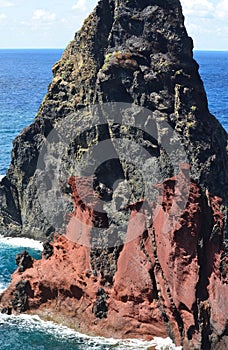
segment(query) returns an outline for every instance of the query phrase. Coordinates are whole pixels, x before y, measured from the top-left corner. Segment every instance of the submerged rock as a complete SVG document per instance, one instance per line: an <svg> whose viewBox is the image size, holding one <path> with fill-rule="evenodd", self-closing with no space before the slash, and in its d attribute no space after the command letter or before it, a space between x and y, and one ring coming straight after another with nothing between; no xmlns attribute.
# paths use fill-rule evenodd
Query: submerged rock
<svg viewBox="0 0 228 350"><path fill-rule="evenodd" d="M223 239L227 229L228 171L227 134L215 117L209 113L206 95L192 52L193 44L186 31L179 0L101 0L53 68L54 77L33 124L24 129L14 142L11 165L0 185L0 222L2 233L9 235L23 235L44 240L56 233L53 244L47 241L42 259L33 263L29 270L14 272L10 286L1 297L1 309L17 312L37 313L90 334L128 338L135 337L147 339L155 336L170 337L185 349L222 349L228 347L227 330L227 250Z"/></svg>

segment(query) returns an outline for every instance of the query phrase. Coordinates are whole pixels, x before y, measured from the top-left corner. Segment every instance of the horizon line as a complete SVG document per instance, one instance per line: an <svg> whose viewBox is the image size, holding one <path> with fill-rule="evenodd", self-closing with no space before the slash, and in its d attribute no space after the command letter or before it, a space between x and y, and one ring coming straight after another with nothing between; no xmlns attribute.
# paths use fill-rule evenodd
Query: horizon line
<svg viewBox="0 0 228 350"><path fill-rule="evenodd" d="M47 47L5 47L1 48L0 46L0 50L63 50L66 48L60 47L49 47L51 48Z"/></svg>
<svg viewBox="0 0 228 350"><path fill-rule="evenodd" d="M0 46L0 50L65 50L66 47L47 47L9 47L1 48ZM204 49L193 49L193 53L195 51L203 51L220 52L228 52L228 50L226 49L206 49L202 48Z"/></svg>

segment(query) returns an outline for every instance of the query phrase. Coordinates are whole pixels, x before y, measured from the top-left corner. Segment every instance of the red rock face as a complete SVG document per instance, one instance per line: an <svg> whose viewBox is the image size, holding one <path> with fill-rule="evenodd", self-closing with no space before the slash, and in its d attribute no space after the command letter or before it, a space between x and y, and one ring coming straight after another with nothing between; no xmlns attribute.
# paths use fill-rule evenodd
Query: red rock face
<svg viewBox="0 0 228 350"><path fill-rule="evenodd" d="M126 235L126 241L119 253L116 263L116 271L111 283L105 283L101 274L96 274L92 271L90 242L96 214L96 197L91 189L91 179L71 178L69 182L72 188L72 195L75 210L69 221L66 236L55 235L53 255L47 259L33 262L32 266L23 272L16 271L13 275L11 284L1 297L1 307L8 311L36 313L47 319L52 319L90 334L115 337L134 337L150 339L154 336L171 337L177 345L183 345L184 349L224 349L228 348L227 335L228 296L227 257L223 248L223 218L220 212L220 199L209 195L205 199L201 194L199 187L191 181L187 205L178 221L174 220L186 193L182 174L175 178L169 179L157 187L160 191L161 201L156 205L149 203L143 206L139 203L130 206L130 217ZM153 222L148 221L148 211L153 212ZM84 194L87 198L86 203L91 205L85 205ZM176 185L177 181L179 192Z"/></svg>

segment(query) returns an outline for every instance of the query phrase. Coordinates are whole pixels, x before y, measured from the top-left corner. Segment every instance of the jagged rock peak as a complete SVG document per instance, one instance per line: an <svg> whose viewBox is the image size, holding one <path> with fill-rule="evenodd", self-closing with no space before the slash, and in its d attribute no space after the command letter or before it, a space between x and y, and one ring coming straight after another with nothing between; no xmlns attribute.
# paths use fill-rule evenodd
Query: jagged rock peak
<svg viewBox="0 0 228 350"><path fill-rule="evenodd" d="M186 31L180 1L139 0L113 1L104 0L99 3L53 68L54 77L34 122L15 139L12 154L12 161L6 177L0 182L0 232L9 235L21 235L43 239L48 236L41 261L31 261L26 252L18 257L19 269L12 277L12 282L0 299L2 312L15 313L27 311L46 316L87 333L104 336L152 338L156 336L170 337L185 349L226 349L228 345L227 332L227 251L224 246L224 215L227 211L228 177L227 134L217 120L209 113L206 95L192 53L193 44ZM178 162L178 172L174 171L174 163L184 149L187 162ZM145 189L155 189L155 195L147 198ZM102 125L97 112L102 111ZM51 236L56 231L66 235ZM145 113L140 113L141 108L147 109ZM98 153L92 152L97 147Z"/></svg>
<svg viewBox="0 0 228 350"><path fill-rule="evenodd" d="M170 71L181 64L183 69L187 65L195 68L196 73L199 66L192 60L192 40L187 34L184 23L181 6L179 1L174 2L164 1L104 1L99 2L97 6L90 16L86 19L80 31L76 33L74 40L70 43L61 60L53 68L54 75L66 82L72 82L73 76L76 87L74 91L73 109L77 105L79 108L90 103L100 102L97 84L97 73L101 73L111 66L119 63L119 68L128 68L137 71L155 70L157 73L165 70ZM124 87L121 88L121 96L104 96L102 100L126 101L127 102L134 100L123 92ZM68 96L64 96L65 101L69 101ZM71 69L73 74L69 74ZM142 94L142 90L137 92ZM107 92L102 91L107 95Z"/></svg>
<svg viewBox="0 0 228 350"><path fill-rule="evenodd" d="M198 65L192 57L193 43L185 28L181 5L179 1L138 1L134 0L122 1L113 1L101 0L66 49L60 61L53 66L54 77L33 124L28 127L15 139L12 154L12 161L6 177L1 184L1 230L6 234L23 234L33 237L48 235L55 230L54 224L49 223L40 207L35 186L37 165L41 150L51 131L63 120L78 112L75 125L79 133L85 119L83 108L97 103L112 102L122 102L144 107L151 111L153 120L168 123L182 138L191 167L191 175L204 189L223 198L223 209L226 213L228 188L227 179L227 134L215 118L209 113L207 100L203 84L198 73ZM141 125L150 134L154 124L151 120L144 120ZM115 137L107 120L107 135ZM165 169L164 161L162 167L168 177L174 175ZM161 124L162 135L159 142L165 137L165 129ZM82 141L78 139L78 148L83 148ZM79 155L72 152L72 157ZM66 167L70 168L70 161Z"/></svg>

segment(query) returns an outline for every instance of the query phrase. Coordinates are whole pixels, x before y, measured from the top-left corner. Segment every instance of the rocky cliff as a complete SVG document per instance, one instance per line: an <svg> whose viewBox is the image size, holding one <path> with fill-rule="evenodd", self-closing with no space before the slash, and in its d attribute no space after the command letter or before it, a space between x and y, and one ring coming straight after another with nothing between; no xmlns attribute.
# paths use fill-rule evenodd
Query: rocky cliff
<svg viewBox="0 0 228 350"><path fill-rule="evenodd" d="M224 349L228 347L227 332L227 254L223 236L227 229L228 171L227 134L217 120L209 113L206 95L192 54L193 44L186 31L179 0L101 0L53 68L54 77L33 124L23 130L14 142L10 167L0 186L1 209L0 213L1 233L8 235L23 235L44 240L48 236L42 260L33 262L14 273L10 287L1 297L2 309L7 312L35 312L89 333L120 337L138 337L169 336L186 349ZM53 242L50 238L57 232Z"/></svg>
<svg viewBox="0 0 228 350"><path fill-rule="evenodd" d="M99 1L99 3L65 51L62 58L53 68L54 77L33 124L27 127L14 141L11 164L6 176L1 183L0 191L1 203L1 233L9 235L23 235L40 238L60 228L45 217L45 213L39 202L37 192L37 163L42 149L50 132L58 127L59 122L65 119L69 123L69 116L80 113L74 117L74 126L81 135L77 140L77 150L73 149L71 153L79 159L80 153L90 149L92 142L97 143L99 138L107 137L112 140L118 136L118 130L112 132L110 123L105 116L106 130L97 129L88 138L82 126L84 109L92 104L110 102L123 102L144 107L151 111L150 119L144 116L140 118L134 113L131 122L132 126L138 125L150 135L156 135L158 126L153 123L166 122L182 137L181 142L186 151L191 167L191 175L204 189L223 198L224 213L227 207L227 134L215 118L209 113L207 101L203 85L198 73L198 66L192 56L193 44L186 31L180 1L107 1ZM161 136L165 141L166 133L165 126L156 138L162 144ZM170 176L172 172L163 165L163 170ZM140 135L133 135L134 139L140 139ZM71 168L66 159L66 167ZM70 135L69 128L65 133ZM119 168L125 167L120 163ZM51 176L47 181L52 182ZM47 187L47 192L51 190Z"/></svg>
<svg viewBox="0 0 228 350"><path fill-rule="evenodd" d="M182 345L184 349L227 349L228 341L227 337L228 255L223 243L223 216L220 211L221 199L217 197L202 198L201 190L195 182L191 181L187 205L175 227L164 230L170 211L170 203L175 206L185 197L184 190L174 199L173 192L176 182L185 183L183 171L178 177L169 178L159 187L163 197L163 205L157 204L156 208L149 202L145 208L140 201L129 207L130 215L125 240L120 246L116 240L112 248L105 240L102 246L97 245L95 249L72 241L79 233L85 242L93 237L94 223L98 214L83 204L79 193L89 194L90 190L89 181L85 183L85 178L71 178L69 182L72 188L72 194L74 201L74 212L68 224L66 236L56 235L53 243L48 243L52 248L48 255L45 249L42 260L34 261L25 252L17 257L18 270L13 274L11 284L1 297L1 310L8 314L25 312L38 314L45 319L60 322L88 334L122 338L136 337L149 340L154 336L171 337L177 345Z"/></svg>

